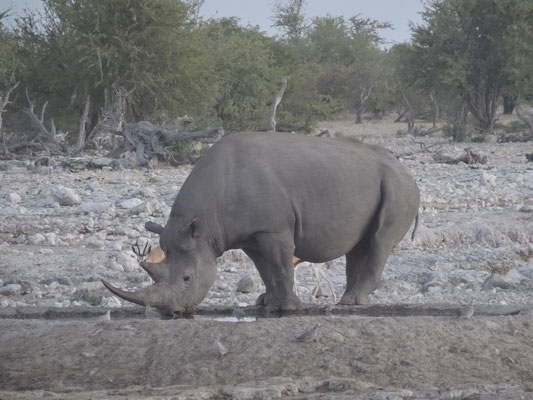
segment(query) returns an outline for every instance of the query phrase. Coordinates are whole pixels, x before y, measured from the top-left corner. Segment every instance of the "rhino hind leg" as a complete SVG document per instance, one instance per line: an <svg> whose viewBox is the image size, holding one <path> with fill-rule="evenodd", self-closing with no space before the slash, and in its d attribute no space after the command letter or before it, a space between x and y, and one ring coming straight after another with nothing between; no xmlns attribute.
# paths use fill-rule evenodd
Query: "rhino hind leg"
<svg viewBox="0 0 533 400"><path fill-rule="evenodd" d="M294 246L290 244L292 242L284 237L290 237L290 235L285 235L265 233L255 235L256 246L243 249L248 256L252 259L266 287L266 292L258 297L256 304L266 306L267 311L290 310L298 309L302 303L293 291L294 281L294 268L292 265L292 259L294 251Z"/></svg>
<svg viewBox="0 0 533 400"><path fill-rule="evenodd" d="M397 245L408 230L417 213L418 207L418 191L395 192L385 181L382 185L382 201L374 223L365 236L346 256L346 267L347 281L346 290L339 303L346 305L363 305L369 303L369 294L379 287L382 274L387 260L393 248Z"/></svg>
<svg viewBox="0 0 533 400"><path fill-rule="evenodd" d="M369 303L369 294L379 287L381 277L385 264L394 244L380 242L377 238L368 243L364 243L369 246L357 246L351 252L346 255L347 281L346 290L341 299L339 304L348 305L364 305Z"/></svg>

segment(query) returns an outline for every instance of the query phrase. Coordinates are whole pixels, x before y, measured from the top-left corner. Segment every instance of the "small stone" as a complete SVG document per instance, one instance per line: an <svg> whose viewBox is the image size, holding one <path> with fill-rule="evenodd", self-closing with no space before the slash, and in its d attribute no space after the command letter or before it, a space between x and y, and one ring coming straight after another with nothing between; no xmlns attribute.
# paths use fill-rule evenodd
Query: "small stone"
<svg viewBox="0 0 533 400"><path fill-rule="evenodd" d="M87 302L92 305L101 305L104 300L104 296L101 294L103 286L100 282L83 282L73 294L73 300L82 301Z"/></svg>
<svg viewBox="0 0 533 400"><path fill-rule="evenodd" d="M14 237L11 241L12 243L17 244L23 244L26 240L26 235L22 234L18 235L20 236Z"/></svg>
<svg viewBox="0 0 533 400"><path fill-rule="evenodd" d="M112 250L120 251L122 250L123 242L122 240L115 240L107 243L108 248Z"/></svg>
<svg viewBox="0 0 533 400"><path fill-rule="evenodd" d="M55 233L51 232L47 233L45 233L44 236L46 240L47 243L52 246L57 246L57 236Z"/></svg>
<svg viewBox="0 0 533 400"><path fill-rule="evenodd" d="M490 290L494 288L509 289L513 286L510 283L505 281L499 274L491 274L482 284L481 286L482 290Z"/></svg>
<svg viewBox="0 0 533 400"><path fill-rule="evenodd" d="M139 269L138 261L135 255L130 252L130 253L125 254L123 253L118 256L117 261L123 268L125 272L131 272L135 271Z"/></svg>
<svg viewBox="0 0 533 400"><path fill-rule="evenodd" d="M111 297L105 297L102 301L101 305L104 307L111 308L118 308L122 306L120 300L117 298L113 296Z"/></svg>
<svg viewBox="0 0 533 400"><path fill-rule="evenodd" d="M128 209L128 210L138 206L144 202L141 199L137 198L132 198L122 201L119 205L120 207L124 209Z"/></svg>
<svg viewBox="0 0 533 400"><path fill-rule="evenodd" d="M259 291L260 287L260 283L259 279L256 275L248 274L239 280L236 290L237 292L246 293L250 293Z"/></svg>
<svg viewBox="0 0 533 400"><path fill-rule="evenodd" d="M328 339L335 343L341 343L341 344L345 342L345 337L340 333L336 332L332 332L328 334Z"/></svg>
<svg viewBox="0 0 533 400"><path fill-rule="evenodd" d="M22 286L19 284L8 284L0 288L0 295L7 296L13 296L20 295L22 290Z"/></svg>
<svg viewBox="0 0 533 400"><path fill-rule="evenodd" d="M228 353L228 349L217 339L214 339L213 346L213 348L215 352L219 358L223 357L224 355Z"/></svg>
<svg viewBox="0 0 533 400"><path fill-rule="evenodd" d="M50 159L47 157L42 157L44 158L36 159L34 163L36 167L46 167L50 165Z"/></svg>
<svg viewBox="0 0 533 400"><path fill-rule="evenodd" d="M54 197L57 202L62 206L68 206L79 205L81 202L81 198L73 189L65 187L59 186L54 193Z"/></svg>
<svg viewBox="0 0 533 400"><path fill-rule="evenodd" d="M130 238L136 238L140 236L140 234L137 230L130 228L126 226L118 226L114 229L114 233L117 234L124 235Z"/></svg>
<svg viewBox="0 0 533 400"><path fill-rule="evenodd" d="M89 166L93 168L99 168L108 167L112 166L115 162L115 160L111 158L106 157L102 157L100 158L94 159L89 162Z"/></svg>
<svg viewBox="0 0 533 400"><path fill-rule="evenodd" d="M529 213L533 213L533 205L523 205L525 206L521 206L519 210L520 212Z"/></svg>
<svg viewBox="0 0 533 400"><path fill-rule="evenodd" d="M481 186L494 186L496 182L496 176L490 174L485 171L482 171L479 180L479 182Z"/></svg>
<svg viewBox="0 0 533 400"><path fill-rule="evenodd" d="M92 235L91 235L84 240L84 244L88 247L102 249L104 248L104 246L101 240L99 240L96 236Z"/></svg>
<svg viewBox="0 0 533 400"><path fill-rule="evenodd" d="M108 232L105 230L103 229L95 233L95 236L100 240L104 241L106 239Z"/></svg>
<svg viewBox="0 0 533 400"><path fill-rule="evenodd" d="M10 192L12 193L8 193L8 194L6 197L7 200L10 204L15 205L19 204L21 201L21 196L14 192Z"/></svg>
<svg viewBox="0 0 533 400"><path fill-rule="evenodd" d="M146 214L149 216L153 214L154 210L154 208L151 202L143 202L129 209L129 213L132 214Z"/></svg>
<svg viewBox="0 0 533 400"><path fill-rule="evenodd" d="M37 234L29 235L27 238L29 244L32 245L37 245L45 241L46 240L45 236L39 233L35 233Z"/></svg>
<svg viewBox="0 0 533 400"><path fill-rule="evenodd" d="M116 271L120 272L124 272L124 267L120 264L119 264L115 258L111 258L108 263L108 267L113 270Z"/></svg>
<svg viewBox="0 0 533 400"><path fill-rule="evenodd" d="M59 277L58 279L57 277L57 282L62 285L68 286L72 286L73 283L71 278L67 277Z"/></svg>
<svg viewBox="0 0 533 400"><path fill-rule="evenodd" d="M77 208L76 213L79 214L107 214L113 217L116 213L116 209L114 204L110 202L98 202L94 203L86 203L81 205Z"/></svg>
<svg viewBox="0 0 533 400"><path fill-rule="evenodd" d="M427 283L422 286L421 291L424 293L431 292L435 292L441 290L443 285L441 282L437 281L432 281Z"/></svg>
<svg viewBox="0 0 533 400"><path fill-rule="evenodd" d="M519 284L523 280L527 278L516 268L511 268L507 273L505 276L505 281L517 284Z"/></svg>

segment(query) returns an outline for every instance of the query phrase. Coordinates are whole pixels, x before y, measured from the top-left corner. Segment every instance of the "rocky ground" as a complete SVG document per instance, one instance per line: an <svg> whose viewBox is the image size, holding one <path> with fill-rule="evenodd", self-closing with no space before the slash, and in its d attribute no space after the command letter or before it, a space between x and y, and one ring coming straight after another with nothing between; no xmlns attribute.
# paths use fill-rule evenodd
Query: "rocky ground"
<svg viewBox="0 0 533 400"><path fill-rule="evenodd" d="M129 291L151 283L130 248L135 242L157 244L157 238L143 229L147 219L164 224L175 195L192 168L155 165L150 170L136 168L131 158L114 161L91 157L68 160L44 157L33 161L0 161L0 317L1 354L0 363L0 390L0 397L34 398L52 396L105 398L112 396L166 398L179 393L184 398L273 398L277 397L386 399L435 398L531 398L533 377L532 318L528 313L533 304L533 164L527 162L525 154L533 151L532 143L484 143L454 144L441 137L395 136L400 124L370 123L357 126L346 120L322 124L324 129L384 145L393 151L414 174L422 194L421 221L414 240L406 236L390 258L380 288L371 297L372 305L429 304L511 307L524 315L486 316L477 314L466 320L445 316L406 317L300 316L245 322L202 320L163 321L144 317L116 319L117 311L130 306L113 296L100 284L101 277ZM230 307L251 305L263 289L254 267L242 252L232 250L219 259L219 277L202 306ZM78 318L48 321L7 318L9 310L35 306L71 310L85 306L113 310L111 321ZM332 294L324 282L320 298L312 297L316 284L312 267L304 265L296 271L300 298L309 304L333 305ZM463 155L465 146L487 157L487 164L451 165L433 161L436 152L455 157ZM342 294L344 282L344 259L329 261L324 267L337 295ZM321 320L320 335L309 343L293 343L290 339ZM230 349L224 357L214 354L212 343L217 338Z"/></svg>

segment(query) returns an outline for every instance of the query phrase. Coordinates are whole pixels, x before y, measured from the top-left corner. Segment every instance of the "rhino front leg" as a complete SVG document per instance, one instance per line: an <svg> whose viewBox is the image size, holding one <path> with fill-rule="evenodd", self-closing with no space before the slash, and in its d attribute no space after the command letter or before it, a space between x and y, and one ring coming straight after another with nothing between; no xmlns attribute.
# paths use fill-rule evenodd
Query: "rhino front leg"
<svg viewBox="0 0 533 400"><path fill-rule="evenodd" d="M256 247L243 249L247 255L251 258L257 268L266 288L266 293L262 294L257 300L256 304L266 306L268 311L285 310L293 310L301 307L301 302L295 294L293 290L294 282L294 268L292 265L292 258L295 247L290 245L291 241L282 239L278 234L268 234L265 233L256 235Z"/></svg>

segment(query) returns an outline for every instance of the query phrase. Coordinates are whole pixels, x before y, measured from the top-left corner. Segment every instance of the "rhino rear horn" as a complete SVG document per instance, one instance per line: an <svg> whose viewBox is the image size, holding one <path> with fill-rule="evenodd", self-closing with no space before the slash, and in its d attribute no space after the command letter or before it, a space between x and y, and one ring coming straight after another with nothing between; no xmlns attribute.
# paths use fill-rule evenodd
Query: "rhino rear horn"
<svg viewBox="0 0 533 400"><path fill-rule="evenodd" d="M145 223L145 229L149 231L154 233L159 234L163 231L164 228L161 225L151 221L149 221Z"/></svg>
<svg viewBox="0 0 533 400"><path fill-rule="evenodd" d="M168 280L168 269L161 263L152 263L144 261L139 264L150 276L156 283Z"/></svg>

